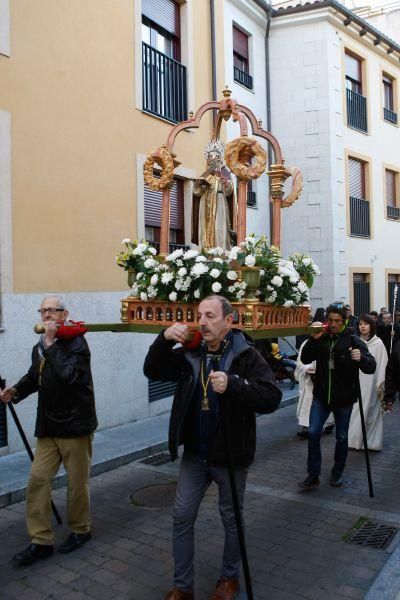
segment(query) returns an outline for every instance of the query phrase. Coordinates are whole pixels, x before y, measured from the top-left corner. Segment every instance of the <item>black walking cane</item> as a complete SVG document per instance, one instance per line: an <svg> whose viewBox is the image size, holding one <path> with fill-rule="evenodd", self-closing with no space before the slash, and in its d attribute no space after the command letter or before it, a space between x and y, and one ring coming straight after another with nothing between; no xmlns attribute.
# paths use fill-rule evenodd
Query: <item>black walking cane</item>
<svg viewBox="0 0 400 600"><path fill-rule="evenodd" d="M369 453L368 449L366 429L365 422L362 400L359 378L359 372L357 372L357 379L356 383L358 399L360 415L362 431L364 449L366 464L368 482L369 490L369 495L372 499L374 496L371 472L369 458ZM353 346L353 338L356 337L352 335L352 348Z"/></svg>
<svg viewBox="0 0 400 600"><path fill-rule="evenodd" d="M6 404L9 408L24 445L27 452L32 462L34 461L34 456L30 446L20 422L17 415L14 407L11 401ZM51 508L54 515L56 519L58 524L62 524L62 520L54 503L51 499ZM0 379L0 389L4 389L6 383L4 379Z"/></svg>
<svg viewBox="0 0 400 600"><path fill-rule="evenodd" d="M231 449L229 439L227 418L226 401L224 400L223 402L221 418L225 449L228 468L228 474L231 488L232 500L234 510L239 542L247 595L248 600L254 600L251 580L246 548L244 531L242 519L240 511L236 482ZM219 370L216 364L216 370Z"/></svg>

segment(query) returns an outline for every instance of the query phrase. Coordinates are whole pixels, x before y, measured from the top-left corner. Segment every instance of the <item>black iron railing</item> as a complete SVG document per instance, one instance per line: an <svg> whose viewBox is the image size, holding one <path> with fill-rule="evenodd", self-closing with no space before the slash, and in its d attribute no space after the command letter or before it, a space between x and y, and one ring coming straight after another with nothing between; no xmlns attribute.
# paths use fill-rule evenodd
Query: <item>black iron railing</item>
<svg viewBox="0 0 400 600"><path fill-rule="evenodd" d="M395 124L397 124L397 113L396 113L389 109L384 107L383 112L384 110L384 119L389 122Z"/></svg>
<svg viewBox="0 0 400 600"><path fill-rule="evenodd" d="M369 202L366 200L350 196L350 234L359 237L370 237L370 211Z"/></svg>
<svg viewBox="0 0 400 600"><path fill-rule="evenodd" d="M188 245L176 243L170 243L169 246L169 252L171 253L178 249L183 249L184 251L188 250L190 246ZM159 253L160 247L160 242L150 241L149 244L155 248L156 248Z"/></svg>
<svg viewBox="0 0 400 600"><path fill-rule="evenodd" d="M365 132L367 132L367 102L365 97L347 88L347 123L349 126Z"/></svg>
<svg viewBox="0 0 400 600"><path fill-rule="evenodd" d="M142 41L142 55L143 103L143 110L162 117L173 122L178 122L187 119L187 96L186 67Z"/></svg>
<svg viewBox="0 0 400 600"><path fill-rule="evenodd" d="M256 192L251 190L248 190L247 193L247 206L250 207L256 207L257 203L256 198Z"/></svg>
<svg viewBox="0 0 400 600"><path fill-rule="evenodd" d="M253 81L252 76L238 68L239 67L233 66L234 72L234 80L243 85L249 89L253 89Z"/></svg>
<svg viewBox="0 0 400 600"><path fill-rule="evenodd" d="M400 209L399 207L389 206L388 204L387 209L387 218L390 219L395 220L399 220L400 218Z"/></svg>

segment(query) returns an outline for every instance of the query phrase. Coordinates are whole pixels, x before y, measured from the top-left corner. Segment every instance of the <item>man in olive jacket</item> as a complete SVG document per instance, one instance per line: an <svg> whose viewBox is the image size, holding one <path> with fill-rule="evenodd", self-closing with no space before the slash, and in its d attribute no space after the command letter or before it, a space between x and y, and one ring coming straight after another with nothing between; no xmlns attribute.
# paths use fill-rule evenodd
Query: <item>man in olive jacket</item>
<svg viewBox="0 0 400 600"><path fill-rule="evenodd" d="M256 430L255 413L271 413L278 407L282 394L277 387L270 368L255 348L239 330L232 329L233 308L223 296L210 296L200 303L198 312L199 324L203 340L198 347L191 349L183 347L173 349L176 343L184 344L188 331L187 325L176 323L160 334L150 348L144 364L144 374L151 379L178 382L171 413L169 432L169 448L172 460L177 459L179 443L185 446L180 471L173 518L173 549L175 564L174 588L165 597L169 600L192 600L193 593L194 524L201 500L212 481L216 482L219 492L219 508L225 531L225 543L221 576L211 597L214 600L229 600L237 595L239 588L240 550L229 483L226 444L229 449L234 467L240 506L242 510L248 466L253 462L256 443ZM227 445L224 437L224 424L227 432Z"/></svg>
<svg viewBox="0 0 400 600"><path fill-rule="evenodd" d="M305 365L316 361L316 369L314 385L314 395L310 413L310 419L308 435L308 477L298 485L303 490L309 490L318 486L321 469L321 456L320 439L324 424L331 411L334 415L336 428L336 443L333 468L331 472L330 483L334 487L340 487L342 483L342 476L348 452L348 430L353 404L359 399L359 370L367 374L374 374L376 367L375 360L362 340L354 334L353 328L346 327L347 307L340 303L333 303L326 309L327 329L311 335L302 351L302 361ZM322 326L322 323L314 323L313 326Z"/></svg>
<svg viewBox="0 0 400 600"><path fill-rule="evenodd" d="M75 550L91 539L90 522L89 485L93 432L97 427L89 348L82 334L71 327L67 338L56 337L58 328L66 321L68 313L58 296L47 296L42 302L39 311L46 330L32 350L32 363L28 372L15 385L0 392L0 401L17 403L34 392L38 392L38 405L35 432L37 439L36 450L26 494L27 514L27 528L32 542L26 549L12 557L16 565L26 565L51 556L54 548L54 533L51 526L51 483L61 464L65 467L68 484L67 503L68 523L72 532L66 541L60 546L59 551L65 553Z"/></svg>

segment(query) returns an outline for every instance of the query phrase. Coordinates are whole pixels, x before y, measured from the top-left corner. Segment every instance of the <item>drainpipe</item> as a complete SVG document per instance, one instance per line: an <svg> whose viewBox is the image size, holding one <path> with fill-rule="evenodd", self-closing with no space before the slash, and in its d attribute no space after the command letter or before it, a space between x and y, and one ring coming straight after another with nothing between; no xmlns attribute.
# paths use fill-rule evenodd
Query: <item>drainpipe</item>
<svg viewBox="0 0 400 600"><path fill-rule="evenodd" d="M270 66L269 43L269 39L271 19L271 11L267 10L267 22L265 38L265 47L266 69L266 97L267 129L270 133L272 127L271 122L271 97ZM270 201L269 205L270 221L270 226L269 239L272 240L273 209L273 205ZM273 162L273 153L270 143L268 146L268 163L270 169ZM271 185L269 179L269 191L271 191Z"/></svg>
<svg viewBox="0 0 400 600"><path fill-rule="evenodd" d="M210 29L211 39L211 55L212 77L212 97L213 101L217 101L216 74L216 50L215 27L215 7L214 0L210 0L210 17L211 25ZM216 119L217 113L215 109L213 111L213 130L216 123Z"/></svg>

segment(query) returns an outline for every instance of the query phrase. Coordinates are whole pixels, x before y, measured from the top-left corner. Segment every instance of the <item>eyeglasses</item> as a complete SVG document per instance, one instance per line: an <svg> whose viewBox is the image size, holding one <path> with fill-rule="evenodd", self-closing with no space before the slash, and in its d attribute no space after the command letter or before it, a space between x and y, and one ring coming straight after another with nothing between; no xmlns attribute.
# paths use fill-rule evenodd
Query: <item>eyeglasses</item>
<svg viewBox="0 0 400 600"><path fill-rule="evenodd" d="M38 309L38 313L42 315L44 315L48 312L50 314L54 314L58 312L62 312L65 310L62 308L58 308L51 307L47 308L42 308Z"/></svg>

